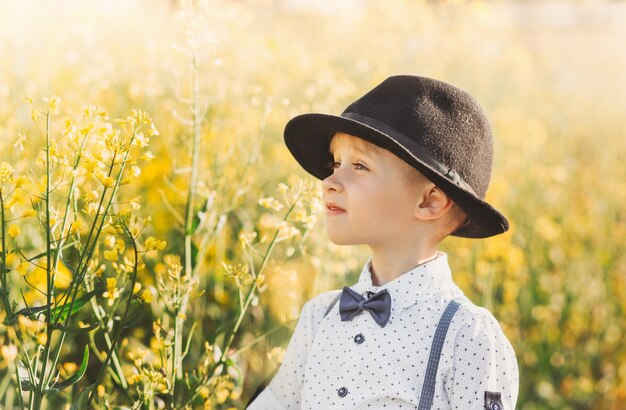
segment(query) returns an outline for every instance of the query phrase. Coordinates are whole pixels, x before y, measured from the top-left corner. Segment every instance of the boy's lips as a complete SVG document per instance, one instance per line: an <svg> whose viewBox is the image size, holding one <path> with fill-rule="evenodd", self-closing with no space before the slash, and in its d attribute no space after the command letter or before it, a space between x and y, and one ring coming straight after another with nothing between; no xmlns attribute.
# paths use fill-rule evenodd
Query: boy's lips
<svg viewBox="0 0 626 410"><path fill-rule="evenodd" d="M343 213L347 212L343 208L336 204L331 202L327 202L326 205L326 214L330 214L330 215Z"/></svg>

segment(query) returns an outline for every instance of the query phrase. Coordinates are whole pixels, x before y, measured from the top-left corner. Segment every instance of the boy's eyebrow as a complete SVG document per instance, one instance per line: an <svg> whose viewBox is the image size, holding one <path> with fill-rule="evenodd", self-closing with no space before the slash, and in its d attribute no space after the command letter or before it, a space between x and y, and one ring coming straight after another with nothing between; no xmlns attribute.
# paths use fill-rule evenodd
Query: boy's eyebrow
<svg viewBox="0 0 626 410"><path fill-rule="evenodd" d="M363 141L359 141L358 143L352 142L349 143L348 146L355 150L358 153L368 155L370 157L377 147L372 144L371 148L367 142ZM331 143L329 145L329 153L334 156L335 151L333 146L335 145L331 139Z"/></svg>

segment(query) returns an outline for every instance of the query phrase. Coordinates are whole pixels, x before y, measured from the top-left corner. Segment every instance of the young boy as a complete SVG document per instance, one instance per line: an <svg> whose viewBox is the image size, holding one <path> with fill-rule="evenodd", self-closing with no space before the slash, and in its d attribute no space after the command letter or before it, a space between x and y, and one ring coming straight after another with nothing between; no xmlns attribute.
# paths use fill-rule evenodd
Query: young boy
<svg viewBox="0 0 626 410"><path fill-rule="evenodd" d="M354 286L321 294L305 304L283 362L267 388L252 403L248 409L416 409L514 409L518 392L518 369L514 351L491 313L473 304L453 282L445 254L437 251L438 243L448 235L476 238L493 236L508 230L508 220L484 200L492 167L492 137L487 118L476 101L467 93L441 81L415 76L392 76L349 106L341 115L305 114L292 119L285 128L285 141L291 152L304 169L322 181L328 236L333 243L343 245L367 244L371 254Z"/></svg>

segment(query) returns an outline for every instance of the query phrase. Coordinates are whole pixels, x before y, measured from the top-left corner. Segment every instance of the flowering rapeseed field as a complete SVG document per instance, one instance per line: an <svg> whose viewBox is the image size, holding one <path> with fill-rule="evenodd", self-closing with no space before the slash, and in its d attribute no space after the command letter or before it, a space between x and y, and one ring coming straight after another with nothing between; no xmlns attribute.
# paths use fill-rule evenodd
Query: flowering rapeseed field
<svg viewBox="0 0 626 410"><path fill-rule="evenodd" d="M335 113L390 74L411 73L443 79L468 90L482 102L493 124L497 153L489 198L513 223L510 233L486 240L446 240L457 281L470 298L493 311L516 350L521 372L519 409L619 409L626 398L626 256L626 187L624 105L626 57L621 50L626 12L620 4L598 2L581 4L394 1L340 1L314 7L307 1L91 1L43 2L0 1L0 408L242 408L258 384L279 363L302 304L315 294L354 281L366 256L362 250L328 245L320 218L319 185L299 170L282 143L282 127L291 116L310 111Z"/></svg>

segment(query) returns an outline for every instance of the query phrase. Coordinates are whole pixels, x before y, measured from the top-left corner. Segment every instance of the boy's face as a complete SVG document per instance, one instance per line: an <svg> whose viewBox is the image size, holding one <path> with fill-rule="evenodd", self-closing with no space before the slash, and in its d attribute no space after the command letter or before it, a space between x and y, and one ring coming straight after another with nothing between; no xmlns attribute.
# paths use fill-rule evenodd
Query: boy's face
<svg viewBox="0 0 626 410"><path fill-rule="evenodd" d="M364 244L377 247L391 245L400 241L410 239L416 223L414 211L421 193L431 183L422 174L390 152L349 134L336 133L331 142L331 152L334 158L332 174L322 182L324 200L326 207L326 216L327 230L331 241L336 244L345 245Z"/></svg>

